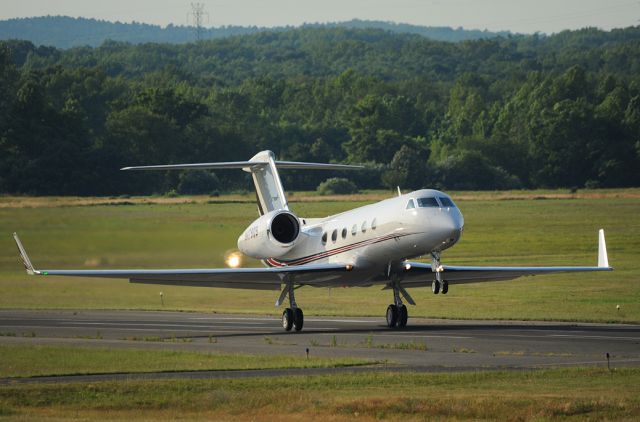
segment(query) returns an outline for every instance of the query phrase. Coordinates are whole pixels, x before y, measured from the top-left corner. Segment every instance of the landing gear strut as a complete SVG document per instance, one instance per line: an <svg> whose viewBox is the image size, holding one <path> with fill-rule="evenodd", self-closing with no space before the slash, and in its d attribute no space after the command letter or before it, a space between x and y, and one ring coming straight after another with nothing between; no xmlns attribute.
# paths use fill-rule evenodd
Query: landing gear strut
<svg viewBox="0 0 640 422"><path fill-rule="evenodd" d="M302 309L297 307L295 299L294 288L293 283L287 283L275 305L278 306L283 302L286 296L288 296L290 306L283 311L282 318L282 325L285 331L291 331L292 327L296 331L302 330L304 323L304 315Z"/></svg>

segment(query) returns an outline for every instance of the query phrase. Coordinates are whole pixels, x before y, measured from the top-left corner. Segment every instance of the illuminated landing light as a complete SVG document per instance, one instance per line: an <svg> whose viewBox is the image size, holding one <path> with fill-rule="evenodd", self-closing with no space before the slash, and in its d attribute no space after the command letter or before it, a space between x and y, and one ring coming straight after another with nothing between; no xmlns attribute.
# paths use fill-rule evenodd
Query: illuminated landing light
<svg viewBox="0 0 640 422"><path fill-rule="evenodd" d="M404 266L405 270L408 271L411 269L411 264L407 263Z"/></svg>
<svg viewBox="0 0 640 422"><path fill-rule="evenodd" d="M353 269L353 265L349 264L347 264L345 268L346 268L347 271L351 271Z"/></svg>
<svg viewBox="0 0 640 422"><path fill-rule="evenodd" d="M232 252L227 252L225 255L225 262L228 267L233 268L239 268L242 262L242 256L240 252L236 251L230 251Z"/></svg>

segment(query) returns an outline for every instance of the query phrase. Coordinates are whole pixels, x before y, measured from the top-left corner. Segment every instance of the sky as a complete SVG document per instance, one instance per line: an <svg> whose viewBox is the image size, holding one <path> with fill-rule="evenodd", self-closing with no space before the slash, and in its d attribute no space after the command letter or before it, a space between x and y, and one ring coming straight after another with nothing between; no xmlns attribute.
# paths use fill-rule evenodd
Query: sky
<svg viewBox="0 0 640 422"><path fill-rule="evenodd" d="M387 21L427 26L445 26L495 31L504 30L521 33L543 32L549 34L568 29L575 29L590 26L608 30L612 28L640 25L640 0L391 0L195 0L194 3L202 3L206 12L203 23L206 27L223 25L262 26L267 27L343 21L354 19ZM130 22L134 21L165 26L169 24L184 25L190 23L191 0L0 0L0 20L22 17L53 15L93 18L111 21Z"/></svg>

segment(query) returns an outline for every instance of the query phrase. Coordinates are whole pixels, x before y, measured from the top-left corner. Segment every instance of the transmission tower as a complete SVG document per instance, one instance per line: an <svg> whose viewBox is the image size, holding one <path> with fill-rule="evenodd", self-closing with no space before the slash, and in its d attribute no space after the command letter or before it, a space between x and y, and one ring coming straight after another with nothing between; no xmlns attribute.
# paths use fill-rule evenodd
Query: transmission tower
<svg viewBox="0 0 640 422"><path fill-rule="evenodd" d="M194 28L195 28L196 38L199 42L202 38L204 29L202 24L209 21L209 14L205 10L205 3L191 3L191 12L188 13L187 18L188 22L193 24Z"/></svg>

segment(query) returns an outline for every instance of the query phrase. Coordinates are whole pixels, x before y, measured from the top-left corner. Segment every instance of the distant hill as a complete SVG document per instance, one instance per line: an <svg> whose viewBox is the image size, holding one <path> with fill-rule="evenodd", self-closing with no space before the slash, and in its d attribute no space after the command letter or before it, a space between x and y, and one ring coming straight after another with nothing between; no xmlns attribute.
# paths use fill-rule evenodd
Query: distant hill
<svg viewBox="0 0 640 422"><path fill-rule="evenodd" d="M153 42L178 44L192 42L197 38L194 27L170 25L166 27L141 23L124 23L63 16L46 16L41 17L13 19L0 21L0 40L17 39L30 41L36 45L52 46L64 49L81 46L98 46L107 40L126 42L134 44ZM377 21L352 20L347 22L323 24L306 24L302 27L334 28L338 27L362 29L367 28L382 29L390 32L416 34L435 40L455 42L467 40L483 39L510 35L509 32L494 32L445 27L428 27ZM252 34L265 31L287 31L295 28L291 27L266 28L262 27L224 26L223 27L203 29L201 35L203 39L214 39L237 35Z"/></svg>
<svg viewBox="0 0 640 422"><path fill-rule="evenodd" d="M577 188L640 186L640 26L606 31L589 28L547 36L521 35L455 42L435 41L414 33L396 33L383 29L308 26L186 43L104 41L99 47L83 46L64 49L34 44L27 40L0 41L0 192L45 195L107 195L191 192L195 185L202 194L246 188L246 179L224 172L187 176L179 173L147 172L133 176L117 169L133 164L145 164L241 160L260 150L271 149L284 161L368 163L367 170L337 177L349 177L359 188L418 189L425 186L454 190L568 187ZM314 190L329 174L283 174L286 185L296 190Z"/></svg>

